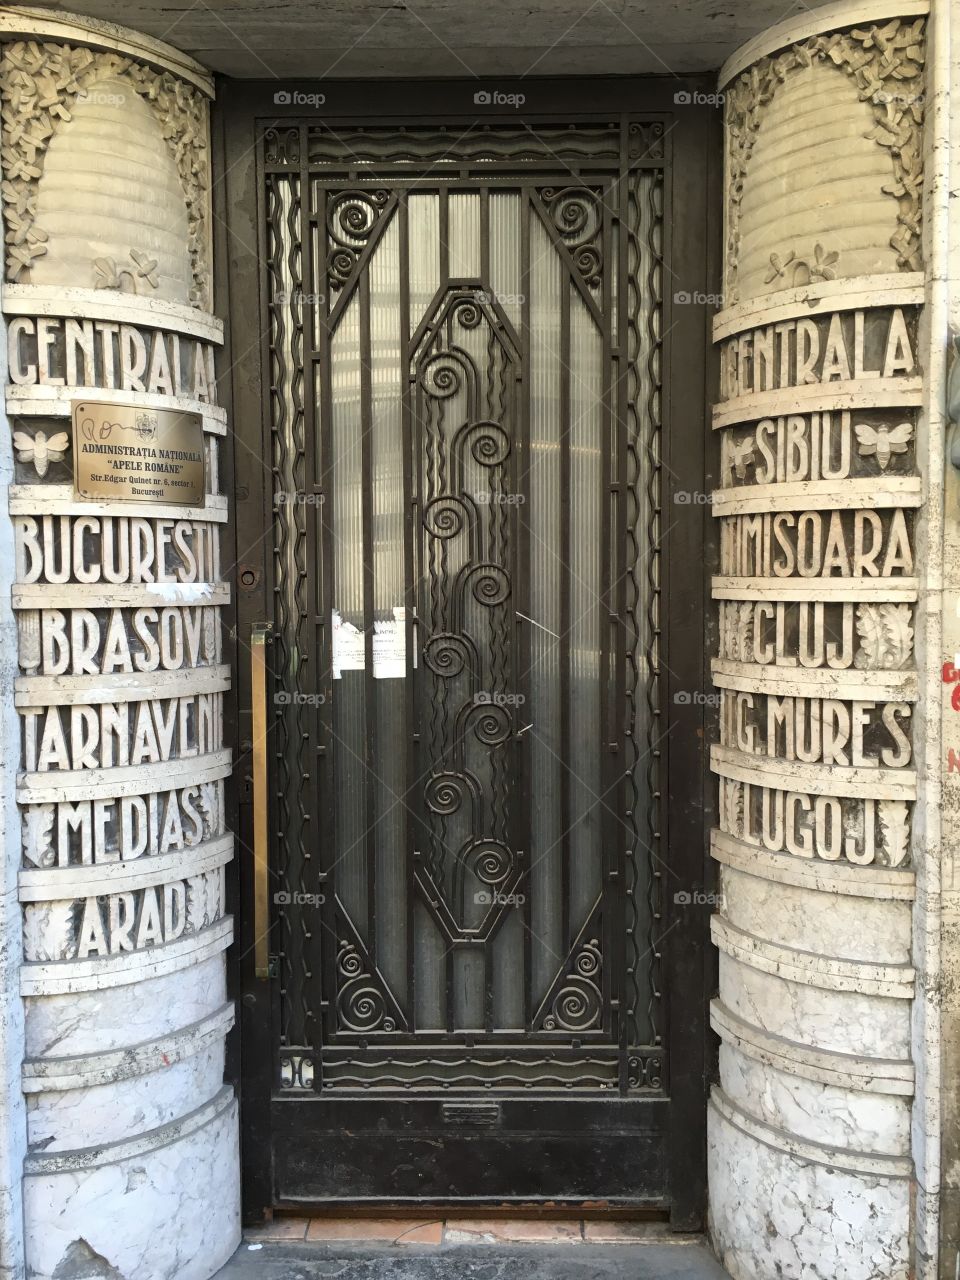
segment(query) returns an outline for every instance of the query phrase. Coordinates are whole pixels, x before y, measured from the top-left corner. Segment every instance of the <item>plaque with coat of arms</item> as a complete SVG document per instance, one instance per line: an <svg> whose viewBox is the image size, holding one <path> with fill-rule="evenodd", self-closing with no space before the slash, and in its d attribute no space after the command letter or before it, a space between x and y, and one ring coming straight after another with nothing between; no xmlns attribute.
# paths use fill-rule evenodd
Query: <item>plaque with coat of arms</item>
<svg viewBox="0 0 960 1280"><path fill-rule="evenodd" d="M101 501L148 502L179 505L203 505L205 492L204 442L202 416L194 413L84 400L73 402L74 480L77 497Z"/></svg>

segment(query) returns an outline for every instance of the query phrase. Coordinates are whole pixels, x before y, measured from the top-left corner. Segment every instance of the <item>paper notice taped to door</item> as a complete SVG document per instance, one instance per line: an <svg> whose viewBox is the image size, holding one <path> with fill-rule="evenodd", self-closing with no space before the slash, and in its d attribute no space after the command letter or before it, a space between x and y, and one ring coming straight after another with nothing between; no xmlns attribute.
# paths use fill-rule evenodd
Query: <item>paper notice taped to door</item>
<svg viewBox="0 0 960 1280"><path fill-rule="evenodd" d="M404 606L393 608L393 618L374 622L372 645L372 662L374 679L403 679L406 675L406 610ZM337 610L332 611L332 672L334 680L342 678L342 672L351 670L364 671L366 663L366 634L354 625L344 620ZM413 667L417 666L416 636L414 631Z"/></svg>
<svg viewBox="0 0 960 1280"><path fill-rule="evenodd" d="M365 670L365 640L364 633L352 624L344 621L338 611L334 610L332 614L332 674L334 679L340 679L344 670Z"/></svg>
<svg viewBox="0 0 960 1280"><path fill-rule="evenodd" d="M406 610L404 606L393 607L393 618L388 620L375 621L373 640L373 674L376 679L404 679L407 673L406 656ZM416 667L416 648L414 647L413 666Z"/></svg>

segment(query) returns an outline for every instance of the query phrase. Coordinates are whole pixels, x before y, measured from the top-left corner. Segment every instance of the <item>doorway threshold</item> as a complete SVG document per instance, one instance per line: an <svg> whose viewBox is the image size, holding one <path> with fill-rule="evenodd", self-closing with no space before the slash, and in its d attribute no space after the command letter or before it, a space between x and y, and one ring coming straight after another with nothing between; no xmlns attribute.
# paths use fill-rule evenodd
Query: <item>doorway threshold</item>
<svg viewBox="0 0 960 1280"><path fill-rule="evenodd" d="M699 1235L674 1233L662 1215L637 1215L615 1210L608 1214L582 1216L572 1209L532 1213L461 1206L458 1210L452 1208L424 1207L404 1213L367 1210L361 1213L296 1215L285 1212L264 1225L245 1230L246 1244L285 1242L418 1245L463 1244L559 1244L575 1243L608 1244L666 1242L700 1239Z"/></svg>
<svg viewBox="0 0 960 1280"><path fill-rule="evenodd" d="M728 1273L718 1264L703 1236L622 1236L619 1243L593 1243L581 1236L570 1236L561 1243L530 1240L525 1243L501 1240L479 1243L462 1241L459 1228L430 1232L431 1244L423 1227L395 1241L329 1241L301 1239L265 1240L250 1235L214 1280L322 1280L347 1277L351 1280L460 1280L470 1276L480 1280L527 1280L531 1274L558 1280L728 1280Z"/></svg>

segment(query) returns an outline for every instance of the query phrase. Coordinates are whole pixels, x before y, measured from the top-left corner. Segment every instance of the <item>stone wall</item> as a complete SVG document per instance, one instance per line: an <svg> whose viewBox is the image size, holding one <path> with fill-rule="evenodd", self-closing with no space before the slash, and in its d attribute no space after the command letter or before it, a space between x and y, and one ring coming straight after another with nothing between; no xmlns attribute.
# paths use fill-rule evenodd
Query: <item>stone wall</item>
<svg viewBox="0 0 960 1280"><path fill-rule="evenodd" d="M926 142L924 166L924 236L927 282L923 322L929 499L924 509L919 548L928 581L928 635L926 647L927 713L922 720L929 764L922 779L927 798L918 828L918 891L915 932L919 990L914 1027L918 1072L914 1122L917 1191L915 1236L917 1276L956 1280L960 1263L960 1041L960 663L960 374L960 205L956 196L960 189L960 11L949 0L935 0L931 7L926 74Z"/></svg>
<svg viewBox="0 0 960 1280"><path fill-rule="evenodd" d="M720 612L720 651L712 667L722 697L721 740L711 754L720 789L720 823L711 840L723 891L712 934L720 952L720 985L711 1020L721 1038L720 1079L710 1103L710 1215L715 1244L735 1280L780 1276L819 1280L905 1280L910 1270L916 1136L912 1130L917 1072L915 902L924 880L918 868L917 805L926 798L917 711L926 683L925 621L930 562L918 553L919 510L930 502L922 322L926 280L922 231L926 24L925 5L834 5L763 35L725 66L725 306L714 325L723 378L713 426L720 434L722 484L713 506L721 525L721 565L712 590Z"/></svg>
<svg viewBox="0 0 960 1280"><path fill-rule="evenodd" d="M223 739L223 700L230 683L218 616L228 598L219 546L228 508L218 475L226 415L215 399L214 354L223 337L210 297L209 78L183 55L111 25L8 10L0 27L0 86L5 272L0 298L6 334L6 410L16 461L8 498L15 553L16 672L11 691L19 717L20 763L17 779L23 959L19 982L25 1013L22 1071L27 1145L23 1189L27 1273L35 1278L75 1275L206 1278L233 1251L240 1233L236 1100L223 1081L224 1038L234 1018L226 996L224 953L233 936L223 888L234 845L224 818L231 751ZM202 505L74 496L72 404L82 400L135 408L146 440L164 409L201 415L206 482Z"/></svg>

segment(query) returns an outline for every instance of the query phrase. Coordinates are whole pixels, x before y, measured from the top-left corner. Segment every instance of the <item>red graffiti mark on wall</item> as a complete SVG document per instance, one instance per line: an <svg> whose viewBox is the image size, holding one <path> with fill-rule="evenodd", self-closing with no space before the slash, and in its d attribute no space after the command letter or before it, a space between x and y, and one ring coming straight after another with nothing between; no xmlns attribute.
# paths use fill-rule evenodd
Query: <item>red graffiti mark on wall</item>
<svg viewBox="0 0 960 1280"><path fill-rule="evenodd" d="M955 661L946 660L942 666L941 677L944 684L953 684L950 702L953 710L960 711L960 672Z"/></svg>
<svg viewBox="0 0 960 1280"><path fill-rule="evenodd" d="M947 773L955 772L960 773L960 758L953 747L948 749L947 758Z"/></svg>

